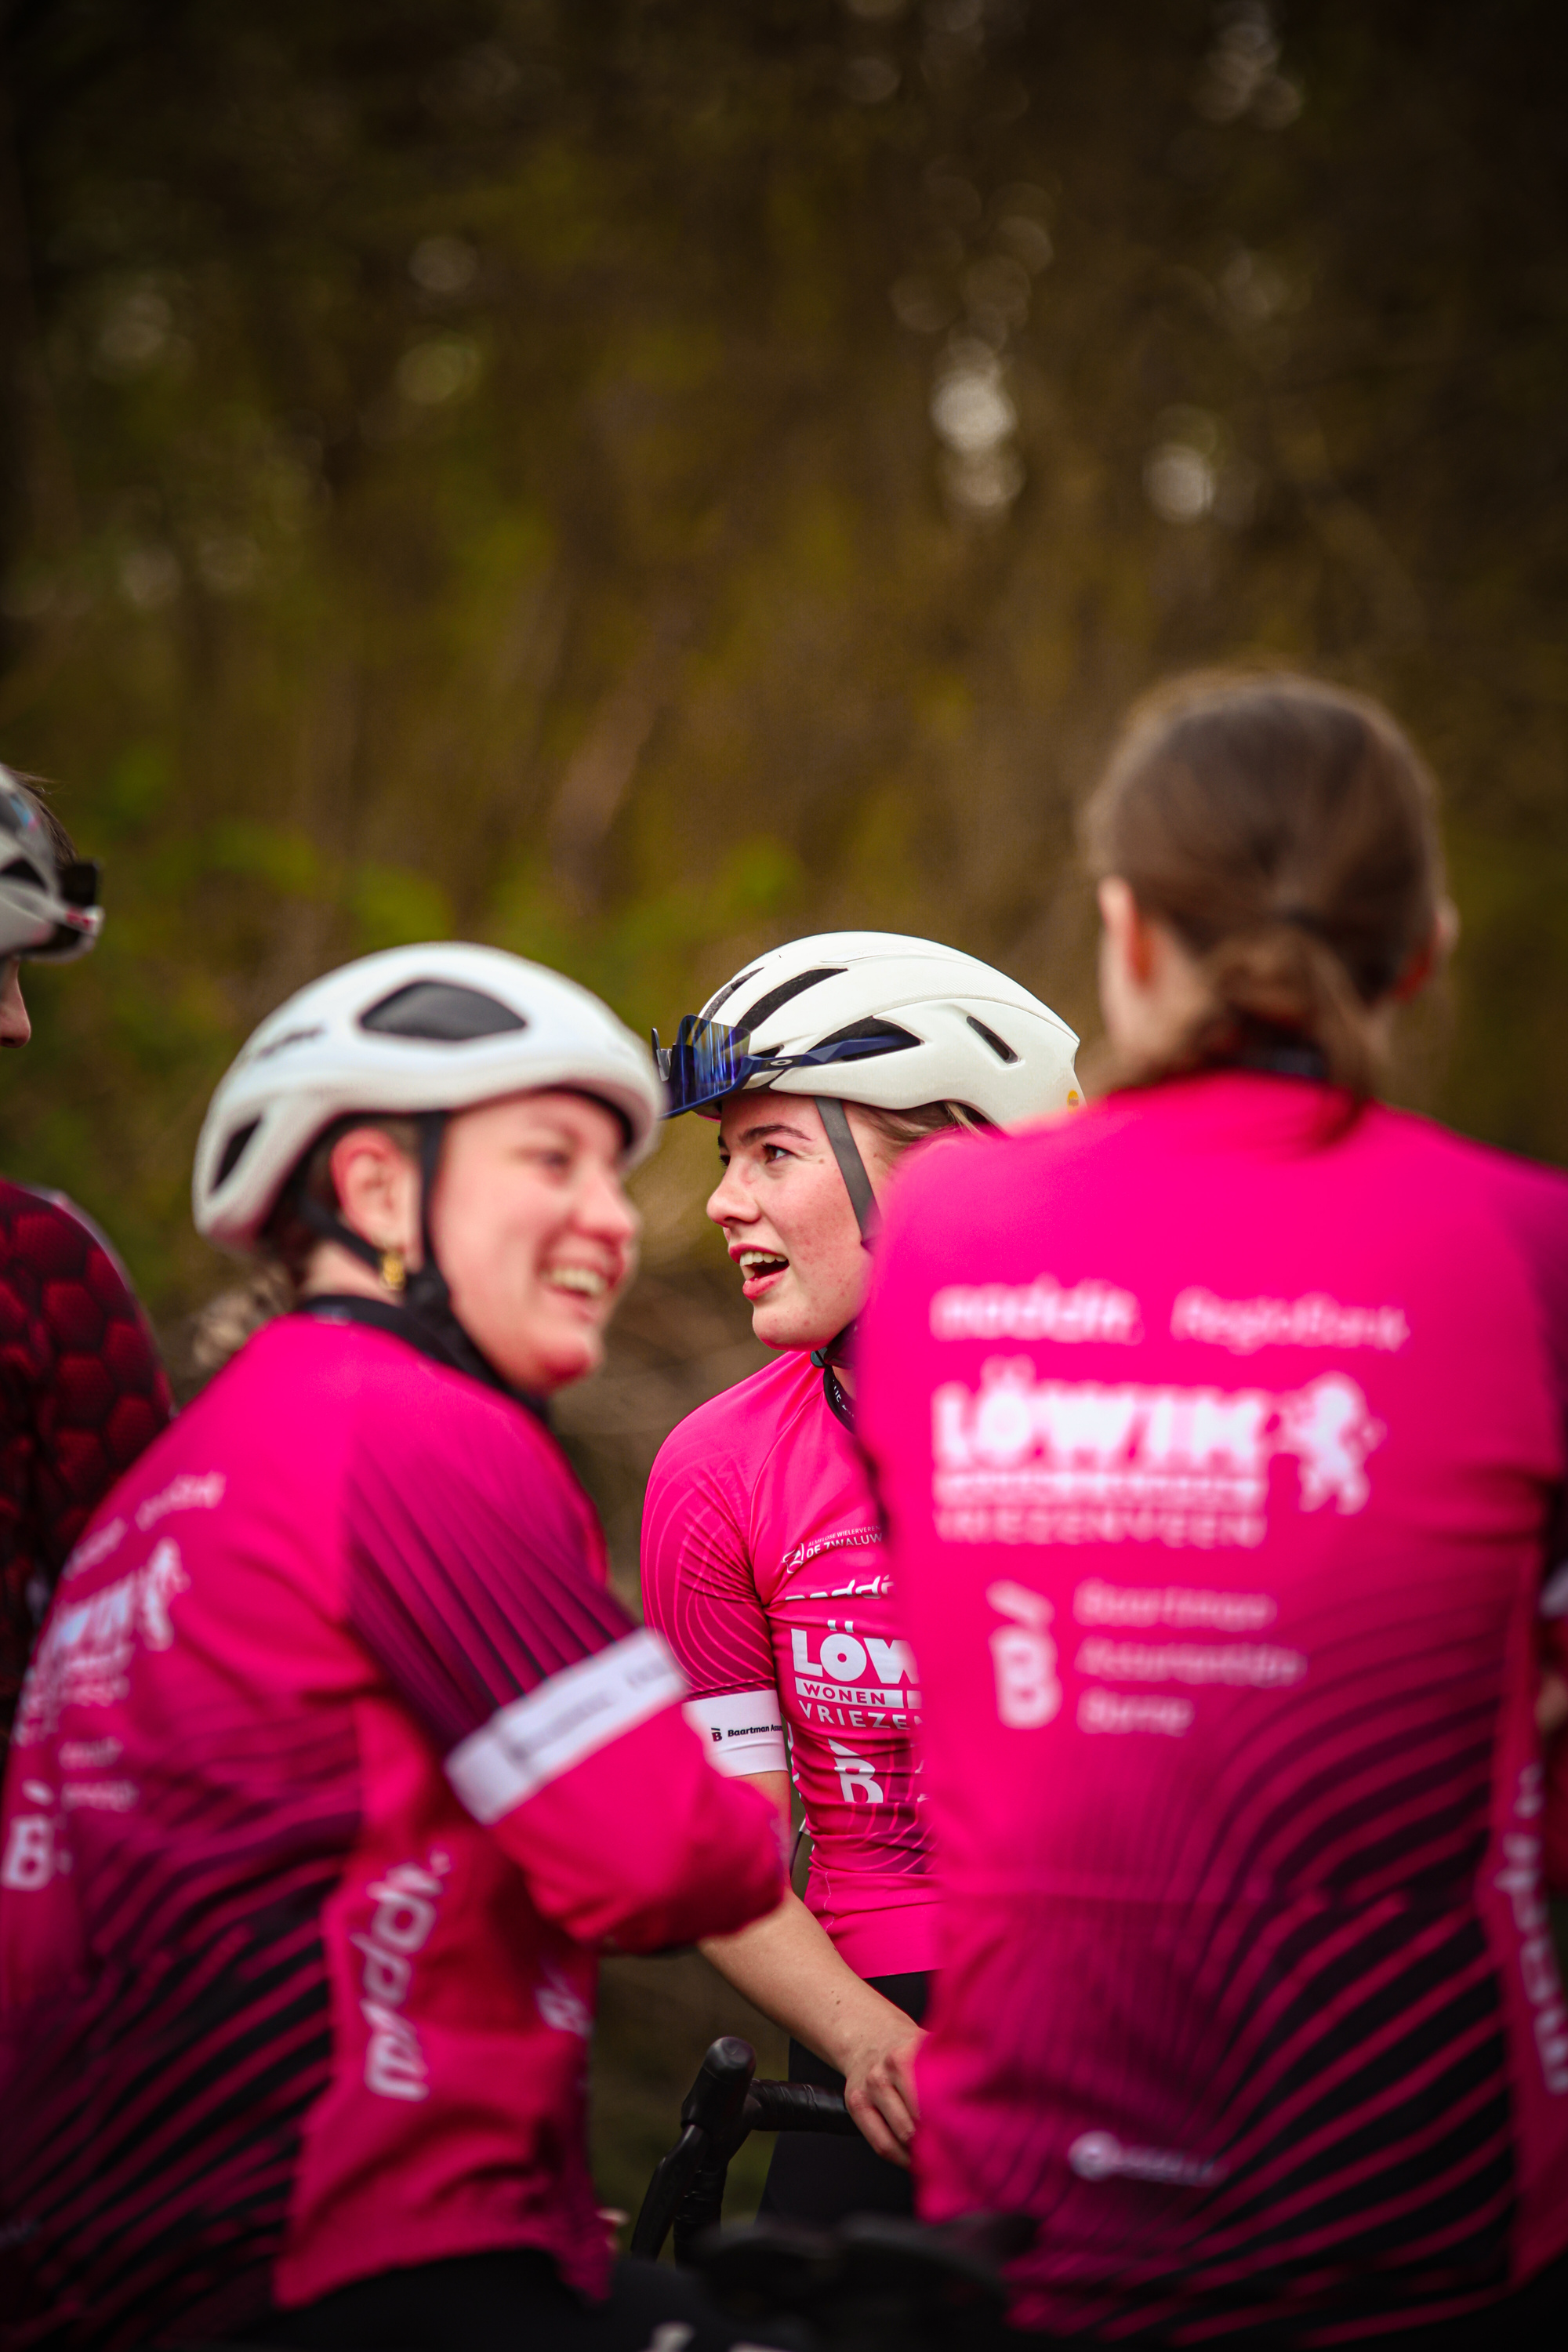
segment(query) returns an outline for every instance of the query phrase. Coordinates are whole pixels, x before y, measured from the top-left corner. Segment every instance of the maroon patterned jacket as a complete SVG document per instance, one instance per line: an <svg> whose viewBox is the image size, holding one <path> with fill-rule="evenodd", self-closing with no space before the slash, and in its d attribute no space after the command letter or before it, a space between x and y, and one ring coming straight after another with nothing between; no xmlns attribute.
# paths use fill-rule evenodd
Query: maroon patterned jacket
<svg viewBox="0 0 1568 2352"><path fill-rule="evenodd" d="M169 1388L143 1314L104 1238L65 1198L0 1180L0 1750L5 1741L31 1643L62 1564L98 1502L167 1423L172 1411Z"/></svg>

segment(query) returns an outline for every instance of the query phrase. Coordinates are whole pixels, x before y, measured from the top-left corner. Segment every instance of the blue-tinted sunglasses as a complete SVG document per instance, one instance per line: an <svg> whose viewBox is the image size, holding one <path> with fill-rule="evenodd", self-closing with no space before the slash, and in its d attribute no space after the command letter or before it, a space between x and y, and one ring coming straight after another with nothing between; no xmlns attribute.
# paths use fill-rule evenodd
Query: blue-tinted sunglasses
<svg viewBox="0 0 1568 2352"><path fill-rule="evenodd" d="M760 1077L770 1078L784 1072L866 1058L910 1045L915 1042L906 1032L890 1030L886 1035L868 1034L830 1040L795 1055L753 1055L746 1051L748 1032L695 1015L683 1016L671 1046L661 1047L657 1029L651 1034L656 1066L669 1093L668 1117L712 1104Z"/></svg>

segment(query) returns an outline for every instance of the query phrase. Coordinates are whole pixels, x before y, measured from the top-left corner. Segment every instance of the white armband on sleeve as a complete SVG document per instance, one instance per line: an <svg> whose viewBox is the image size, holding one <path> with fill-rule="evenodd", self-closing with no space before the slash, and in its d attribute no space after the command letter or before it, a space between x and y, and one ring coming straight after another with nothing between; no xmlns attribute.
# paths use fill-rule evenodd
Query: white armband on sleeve
<svg viewBox="0 0 1568 2352"><path fill-rule="evenodd" d="M690 1699L683 1708L687 1720L710 1744L710 1761L725 1776L742 1777L787 1769L787 1757L780 1701L776 1688Z"/></svg>
<svg viewBox="0 0 1568 2352"><path fill-rule="evenodd" d="M553 1675L530 1693L504 1706L446 1757L446 1776L459 1800L479 1822L489 1826L590 1756L683 1696L688 1686L661 1637L643 1627Z"/></svg>

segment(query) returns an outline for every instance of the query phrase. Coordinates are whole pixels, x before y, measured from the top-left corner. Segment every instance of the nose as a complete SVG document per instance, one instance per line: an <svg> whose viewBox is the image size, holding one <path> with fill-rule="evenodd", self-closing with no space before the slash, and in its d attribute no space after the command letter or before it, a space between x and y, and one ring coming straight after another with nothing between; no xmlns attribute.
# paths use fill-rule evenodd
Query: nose
<svg viewBox="0 0 1568 2352"><path fill-rule="evenodd" d="M6 961L0 982L0 1047L21 1047L28 1044L31 1034L31 1024L21 990L19 959L13 958Z"/></svg>
<svg viewBox="0 0 1568 2352"><path fill-rule="evenodd" d="M756 1205L740 1179L735 1163L731 1161L725 1167L719 1182L706 1202L706 1213L710 1220L721 1225L730 1222L752 1222L757 1214Z"/></svg>
<svg viewBox="0 0 1568 2352"><path fill-rule="evenodd" d="M634 1240L640 1230L641 1215L626 1192L619 1173L610 1167L596 1168L580 1200L578 1222L582 1230L595 1238L621 1248Z"/></svg>

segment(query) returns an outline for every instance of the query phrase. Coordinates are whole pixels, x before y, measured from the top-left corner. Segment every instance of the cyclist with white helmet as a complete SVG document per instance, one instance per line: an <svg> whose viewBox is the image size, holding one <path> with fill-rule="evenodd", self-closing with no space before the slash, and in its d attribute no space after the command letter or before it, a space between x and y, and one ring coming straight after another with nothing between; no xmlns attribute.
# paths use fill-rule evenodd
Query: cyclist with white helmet
<svg viewBox="0 0 1568 2352"><path fill-rule="evenodd" d="M105 1490L167 1423L172 1406L154 1342L127 1279L106 1240L75 1205L58 1194L0 1179L0 1744L3 1748L31 1643L62 1563ZM79 959L94 946L100 926L96 866L78 859L69 838L39 793L10 771L0 767L0 1045L19 1049L32 1034L19 976L23 959L58 963Z"/></svg>
<svg viewBox="0 0 1568 2352"><path fill-rule="evenodd" d="M611 2263L585 2158L584 2095L598 1946L643 1951L741 1927L777 1906L784 1882L773 1815L717 1773L681 1715L686 1688L664 1644L610 1597L599 1525L543 1421L543 1398L597 1362L605 1322L633 1266L636 1222L621 1176L651 1146L663 1096L646 1053L594 997L554 974L490 949L443 943L371 956L306 988L262 1024L216 1091L198 1147L194 1202L202 1233L233 1251L279 1261L299 1303L253 1339L111 1495L75 1548L24 1689L0 1823L0 2224L11 2318L29 2342L91 2346L246 2336L300 2347L640 2348L666 2321L692 2347L731 2341L671 2273Z"/></svg>
<svg viewBox="0 0 1568 2352"><path fill-rule="evenodd" d="M935 1901L919 1804L919 1674L890 1596L878 1511L854 1437L850 1329L868 1288L879 1207L900 1155L915 1141L945 1131L1011 1126L1077 1101L1073 1034L1046 1005L1004 974L947 946L901 935L846 931L804 939L763 955L729 982L660 1056L675 1113L694 1109L718 1121L722 1179L707 1204L740 1271L757 1335L779 1359L684 1420L658 1455L644 1506L643 1574L647 1617L668 1640L694 1690L690 1711L726 1773L751 1778L788 1817L792 1777L814 1844L806 1896L739 1935L703 1946L725 1976L792 2033L791 2074L844 2090L863 2140L779 2138L763 2209L824 2221L851 2210L908 2211L907 2150L916 2115L910 2064L935 1953Z"/></svg>

